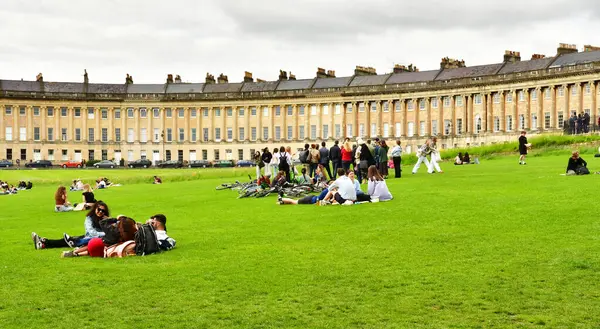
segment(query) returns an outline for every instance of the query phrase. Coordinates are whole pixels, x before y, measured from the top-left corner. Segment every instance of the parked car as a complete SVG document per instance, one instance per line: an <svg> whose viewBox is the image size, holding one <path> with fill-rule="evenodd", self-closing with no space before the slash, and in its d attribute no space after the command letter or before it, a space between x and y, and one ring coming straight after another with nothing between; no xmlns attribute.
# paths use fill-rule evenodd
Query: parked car
<svg viewBox="0 0 600 329"><path fill-rule="evenodd" d="M81 168L82 166L82 162L80 161L73 161L69 160L69 161L62 163L61 166L63 168Z"/></svg>
<svg viewBox="0 0 600 329"><path fill-rule="evenodd" d="M13 166L13 162L9 160L0 160L0 167L4 167L6 168L11 167Z"/></svg>
<svg viewBox="0 0 600 329"><path fill-rule="evenodd" d="M142 159L134 161L128 163L128 167L131 168L147 168L152 166L152 162L150 160L146 159Z"/></svg>
<svg viewBox="0 0 600 329"><path fill-rule="evenodd" d="M52 167L52 165L51 161L45 160L38 160L30 162L29 162L25 164L25 167L30 168L48 168Z"/></svg>
<svg viewBox="0 0 600 329"><path fill-rule="evenodd" d="M255 162L251 160L240 160L236 162L236 166L239 167L251 167L255 166Z"/></svg>
<svg viewBox="0 0 600 329"><path fill-rule="evenodd" d="M103 160L99 162L98 162L93 165L96 168L114 168L119 166L114 162L109 160Z"/></svg>
<svg viewBox="0 0 600 329"><path fill-rule="evenodd" d="M211 165L209 161L205 160L193 160L189 162L188 167L191 168L203 168L210 167Z"/></svg>
<svg viewBox="0 0 600 329"><path fill-rule="evenodd" d="M217 160L213 162L213 167L217 168L228 167L234 167L233 161L231 160Z"/></svg>
<svg viewBox="0 0 600 329"><path fill-rule="evenodd" d="M183 161L171 160L169 161L162 162L158 164L157 163L157 167L162 168L179 168L183 167Z"/></svg>

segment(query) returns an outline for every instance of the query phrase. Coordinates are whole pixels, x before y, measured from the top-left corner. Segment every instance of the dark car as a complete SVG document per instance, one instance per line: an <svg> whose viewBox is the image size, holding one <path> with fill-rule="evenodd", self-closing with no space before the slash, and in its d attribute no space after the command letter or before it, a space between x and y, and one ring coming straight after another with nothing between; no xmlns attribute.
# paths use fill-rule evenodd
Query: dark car
<svg viewBox="0 0 600 329"><path fill-rule="evenodd" d="M128 163L128 167L131 168L147 168L152 166L152 162L150 160L146 159L142 159L134 161Z"/></svg>
<svg viewBox="0 0 600 329"><path fill-rule="evenodd" d="M6 168L11 167L13 166L13 162L9 160L0 160L0 168Z"/></svg>
<svg viewBox="0 0 600 329"><path fill-rule="evenodd" d="M114 168L119 166L114 162L109 160L103 160L99 162L98 162L93 165L96 168Z"/></svg>
<svg viewBox="0 0 600 329"><path fill-rule="evenodd" d="M205 160L193 160L189 162L188 167L191 168L203 168L210 167L211 165L209 161Z"/></svg>
<svg viewBox="0 0 600 329"><path fill-rule="evenodd" d="M251 160L240 160L236 162L236 166L239 167L251 167L255 166L255 162Z"/></svg>
<svg viewBox="0 0 600 329"><path fill-rule="evenodd" d="M162 168L179 168L183 167L183 162L175 160L172 160L168 161L162 162L158 164L157 163L157 167Z"/></svg>
<svg viewBox="0 0 600 329"><path fill-rule="evenodd" d="M234 167L233 161L231 160L217 160L213 162L213 167L217 168L228 167Z"/></svg>
<svg viewBox="0 0 600 329"><path fill-rule="evenodd" d="M52 167L52 162L47 160L37 160L35 161L29 162L25 164L25 167L32 168L48 168Z"/></svg>

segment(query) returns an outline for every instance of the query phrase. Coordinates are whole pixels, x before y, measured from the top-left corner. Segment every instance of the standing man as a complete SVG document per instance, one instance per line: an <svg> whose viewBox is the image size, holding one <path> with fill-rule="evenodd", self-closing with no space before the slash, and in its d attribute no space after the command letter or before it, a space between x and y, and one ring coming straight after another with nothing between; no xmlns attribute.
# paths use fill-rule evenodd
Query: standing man
<svg viewBox="0 0 600 329"><path fill-rule="evenodd" d="M401 156L402 152L401 141L397 140L395 145L392 149L391 154L394 165L395 173L395 178L401 178Z"/></svg>
<svg viewBox="0 0 600 329"><path fill-rule="evenodd" d="M337 176L337 170L338 168L342 168L342 163L341 150L339 146L339 142L337 139L334 144L335 145L330 148L330 159L332 163L333 167L333 177L330 178L334 180L335 180Z"/></svg>
<svg viewBox="0 0 600 329"><path fill-rule="evenodd" d="M379 138L375 138L374 148L374 152L375 166L378 168L380 168L380 164L381 160L380 155L380 149L381 147Z"/></svg>
<svg viewBox="0 0 600 329"><path fill-rule="evenodd" d="M427 169L429 172L430 165L429 161L427 157L431 152L430 145L430 141L428 138L425 143L417 150L416 154L418 158L418 160L414 167L413 166L412 174L416 174L416 173L420 167L421 163L425 163Z"/></svg>
<svg viewBox="0 0 600 329"><path fill-rule="evenodd" d="M329 161L330 163L330 155L329 150L326 146L326 142L325 144L324 140L321 144L321 148L319 150L320 155L320 159L319 164L323 165L325 168L328 174L329 179L332 179L331 171Z"/></svg>
<svg viewBox="0 0 600 329"><path fill-rule="evenodd" d="M518 140L519 142L519 150L520 154L519 163L521 165L526 165L526 156L528 152L528 148L532 146L529 144L526 137L525 138L526 132L525 130L521 131L521 135Z"/></svg>

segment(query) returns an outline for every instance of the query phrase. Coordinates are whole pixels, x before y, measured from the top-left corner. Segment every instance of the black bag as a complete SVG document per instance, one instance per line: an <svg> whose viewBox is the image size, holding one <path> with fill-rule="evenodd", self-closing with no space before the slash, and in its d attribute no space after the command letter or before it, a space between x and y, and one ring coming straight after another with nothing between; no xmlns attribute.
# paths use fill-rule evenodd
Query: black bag
<svg viewBox="0 0 600 329"><path fill-rule="evenodd" d="M300 152L299 159L301 163L308 163L308 158L309 152L308 150L304 150Z"/></svg>
<svg viewBox="0 0 600 329"><path fill-rule="evenodd" d="M149 224L142 224L138 229L135 235L135 249L136 255L141 256L147 255L155 253L160 252L159 242L156 235L154 228Z"/></svg>
<svg viewBox="0 0 600 329"><path fill-rule="evenodd" d="M280 153L279 164L279 170L288 171L289 169L289 164L287 160L287 156L286 153Z"/></svg>
<svg viewBox="0 0 600 329"><path fill-rule="evenodd" d="M587 167L581 166L576 168L576 174L579 175L585 175L590 174L590 173Z"/></svg>

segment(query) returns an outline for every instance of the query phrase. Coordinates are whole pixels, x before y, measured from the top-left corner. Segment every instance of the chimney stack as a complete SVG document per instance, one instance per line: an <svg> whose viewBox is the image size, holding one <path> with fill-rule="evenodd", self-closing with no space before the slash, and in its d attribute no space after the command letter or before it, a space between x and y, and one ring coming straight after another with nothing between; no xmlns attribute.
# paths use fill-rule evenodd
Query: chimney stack
<svg viewBox="0 0 600 329"><path fill-rule="evenodd" d="M244 81L246 83L250 83L254 81L253 78L253 76L251 72L245 71L244 78L243 82Z"/></svg>
<svg viewBox="0 0 600 329"><path fill-rule="evenodd" d="M280 81L284 81L288 79L287 72L282 70L280 70L279 76L278 80Z"/></svg>
<svg viewBox="0 0 600 329"><path fill-rule="evenodd" d="M557 49L557 55L563 55L572 53L576 53L578 52L577 47L575 44L570 44L560 43L558 48Z"/></svg>
<svg viewBox="0 0 600 329"><path fill-rule="evenodd" d="M546 56L542 54L533 54L531 58L531 60L537 60L546 58Z"/></svg>
<svg viewBox="0 0 600 329"><path fill-rule="evenodd" d="M520 52L516 51L505 50L504 58L504 62L508 62L513 63L521 61L521 59Z"/></svg>
<svg viewBox="0 0 600 329"><path fill-rule="evenodd" d="M442 69L452 69L466 67L465 62L464 60L460 60L454 59L447 57L444 58L442 58L440 65L441 70Z"/></svg>
<svg viewBox="0 0 600 329"><path fill-rule="evenodd" d="M262 83L263 82L267 82L265 80L257 78L256 81L257 82Z"/></svg>
<svg viewBox="0 0 600 329"><path fill-rule="evenodd" d="M176 83L181 83L182 81L181 77L179 76L181 75L176 75L174 81Z"/></svg>
<svg viewBox="0 0 600 329"><path fill-rule="evenodd" d="M334 78L336 77L335 72L334 70L327 70L327 76L330 78Z"/></svg>
<svg viewBox="0 0 600 329"><path fill-rule="evenodd" d="M296 80L296 76L290 72L289 75L289 80Z"/></svg>
<svg viewBox="0 0 600 329"><path fill-rule="evenodd" d="M600 47L589 45L584 45L584 52L587 52L596 51L600 50Z"/></svg>
<svg viewBox="0 0 600 329"><path fill-rule="evenodd" d="M43 82L43 77L42 73L39 73L36 77L36 81L39 82Z"/></svg>
<svg viewBox="0 0 600 329"><path fill-rule="evenodd" d="M411 63L408 67L404 65L395 64L393 69L393 73L398 74L398 73L411 72L418 72L419 70L417 67L412 64Z"/></svg>
<svg viewBox="0 0 600 329"><path fill-rule="evenodd" d="M355 75L359 76L372 75L376 75L376 69L371 67L356 66L355 69Z"/></svg>
<svg viewBox="0 0 600 329"><path fill-rule="evenodd" d="M228 77L226 76L222 73L221 73L218 78L218 80L217 78L219 84L229 83L228 82Z"/></svg>
<svg viewBox="0 0 600 329"><path fill-rule="evenodd" d="M209 73L206 74L205 83L208 84L215 84L215 79L213 75Z"/></svg>
<svg viewBox="0 0 600 329"><path fill-rule="evenodd" d="M175 82L173 80L173 76L172 74L168 74L166 81L167 85L168 84Z"/></svg>
<svg viewBox="0 0 600 329"><path fill-rule="evenodd" d="M325 69L319 67L317 70L316 77L319 78L326 78L328 77Z"/></svg>

